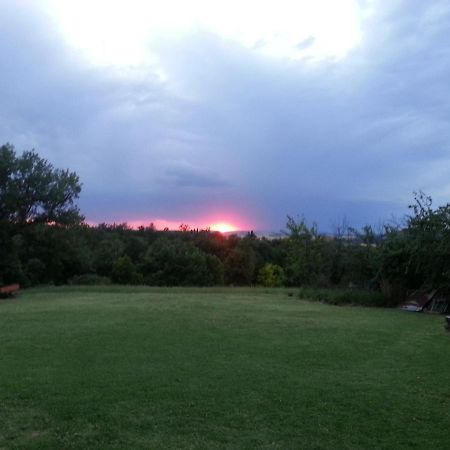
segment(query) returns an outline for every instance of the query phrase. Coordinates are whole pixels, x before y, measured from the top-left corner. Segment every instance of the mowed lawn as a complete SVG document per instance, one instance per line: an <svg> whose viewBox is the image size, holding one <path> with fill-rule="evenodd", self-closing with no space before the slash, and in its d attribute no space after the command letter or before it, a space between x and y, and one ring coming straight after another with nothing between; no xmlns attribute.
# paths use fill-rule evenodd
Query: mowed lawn
<svg viewBox="0 0 450 450"><path fill-rule="evenodd" d="M287 295L288 290L236 289L162 289L123 287L99 288L53 288L24 291L17 299L0 301L0 449L411 449L450 449L450 333L444 331L444 317L401 312L397 310L350 307L337 307L304 301Z"/></svg>

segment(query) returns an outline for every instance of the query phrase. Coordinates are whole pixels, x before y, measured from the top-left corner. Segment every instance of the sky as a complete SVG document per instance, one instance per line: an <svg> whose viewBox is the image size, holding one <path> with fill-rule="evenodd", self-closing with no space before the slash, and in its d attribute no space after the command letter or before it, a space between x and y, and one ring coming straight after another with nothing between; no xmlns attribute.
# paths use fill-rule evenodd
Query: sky
<svg viewBox="0 0 450 450"><path fill-rule="evenodd" d="M413 198L413 191L423 190L441 205L450 199L450 2L446 0L279 0L275 1L135 0L0 0L0 143L12 143L18 152L33 148L57 167L75 170L84 186L78 203L88 222L127 222L132 225L154 223L159 227L177 228L183 222L195 228L227 223L230 228L278 231L284 227L287 215L317 222L320 230L329 231L343 222L358 227L368 223L378 227L383 221L400 220Z"/></svg>

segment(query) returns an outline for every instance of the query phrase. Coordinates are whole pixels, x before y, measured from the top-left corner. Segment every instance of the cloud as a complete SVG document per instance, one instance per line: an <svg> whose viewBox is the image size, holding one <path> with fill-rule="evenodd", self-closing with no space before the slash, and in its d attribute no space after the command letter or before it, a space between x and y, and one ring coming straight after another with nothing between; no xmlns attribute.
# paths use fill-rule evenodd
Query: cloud
<svg viewBox="0 0 450 450"><path fill-rule="evenodd" d="M314 46L315 38L312 36L309 37L299 42L296 47L297 47L297 49L301 51L310 48L313 44Z"/></svg>
<svg viewBox="0 0 450 450"><path fill-rule="evenodd" d="M366 13L361 24L362 42L342 59L316 62L272 57L200 28L181 35L162 35L148 44L156 64L125 67L94 67L64 41L56 25L36 6L22 9L15 1L1 2L0 80L0 136L20 149L34 147L56 165L78 171L84 183L81 206L88 218L122 220L146 216L175 220L223 211L240 213L257 228L280 229L286 214L301 214L325 227L344 216L357 225L403 213L413 190L422 189L442 203L450 191L450 132L448 128L450 59L447 41L450 30L450 7L446 1L371 1L361 8ZM298 44L304 49L315 45L312 37Z"/></svg>
<svg viewBox="0 0 450 450"><path fill-rule="evenodd" d="M228 183L217 174L211 173L211 171L205 171L184 161L175 161L168 164L166 171L167 178L176 186L181 187L206 188L222 188L228 186Z"/></svg>

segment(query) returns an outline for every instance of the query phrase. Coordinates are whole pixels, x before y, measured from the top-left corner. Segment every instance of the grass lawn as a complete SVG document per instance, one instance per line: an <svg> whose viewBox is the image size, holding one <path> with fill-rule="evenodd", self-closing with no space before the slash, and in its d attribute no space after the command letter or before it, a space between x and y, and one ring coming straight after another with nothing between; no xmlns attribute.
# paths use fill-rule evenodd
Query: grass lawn
<svg viewBox="0 0 450 450"><path fill-rule="evenodd" d="M116 287L90 288L40 288L24 291L17 299L0 301L0 449L394 449L450 449L450 333L444 331L444 317L401 312L397 310L331 306L303 301L287 295L286 290L230 289L165 289Z"/></svg>

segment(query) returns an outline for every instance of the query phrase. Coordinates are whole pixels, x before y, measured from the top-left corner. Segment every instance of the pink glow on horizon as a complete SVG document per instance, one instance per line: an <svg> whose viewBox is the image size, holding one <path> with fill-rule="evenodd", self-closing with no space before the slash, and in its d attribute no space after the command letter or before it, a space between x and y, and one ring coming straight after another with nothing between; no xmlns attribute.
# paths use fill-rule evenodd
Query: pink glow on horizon
<svg viewBox="0 0 450 450"><path fill-rule="evenodd" d="M189 229L210 229L213 231L225 232L242 231L247 231L254 228L240 219L237 219L230 214L225 214L222 216L217 216L203 220L177 220L155 219L141 219L119 220L107 220L103 222L87 220L86 223L91 226L95 226L101 223L114 224L121 224L126 223L129 228L136 229L142 226L145 227L149 227L152 223L157 230L162 230L166 229L173 230L179 230L182 224L189 226Z"/></svg>
<svg viewBox="0 0 450 450"><path fill-rule="evenodd" d="M214 231L218 231L223 233L239 231L237 227L227 222L219 222L211 225L210 226L211 230Z"/></svg>

